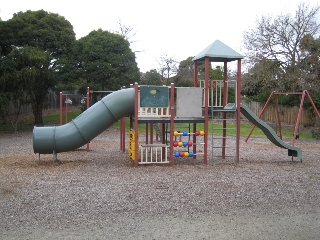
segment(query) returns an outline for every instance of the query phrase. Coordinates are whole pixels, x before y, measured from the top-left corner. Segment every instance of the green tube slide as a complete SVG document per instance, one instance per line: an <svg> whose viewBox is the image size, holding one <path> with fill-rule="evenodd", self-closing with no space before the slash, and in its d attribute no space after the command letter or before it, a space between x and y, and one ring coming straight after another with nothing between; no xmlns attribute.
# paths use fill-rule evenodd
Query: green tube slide
<svg viewBox="0 0 320 240"><path fill-rule="evenodd" d="M45 154L64 152L74 150L84 145L90 141L112 125L112 124L123 117L133 115L134 111L134 88L119 90L108 95L92 106L72 121L64 125L56 126L34 127L33 132L33 145L34 153Z"/></svg>

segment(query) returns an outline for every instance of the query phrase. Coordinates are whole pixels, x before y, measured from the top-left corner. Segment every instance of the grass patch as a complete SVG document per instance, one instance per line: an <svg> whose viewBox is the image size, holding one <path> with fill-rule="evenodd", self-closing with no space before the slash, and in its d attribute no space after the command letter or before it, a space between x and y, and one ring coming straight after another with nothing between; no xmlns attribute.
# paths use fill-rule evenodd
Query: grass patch
<svg viewBox="0 0 320 240"><path fill-rule="evenodd" d="M247 137L251 130L254 125L250 123L240 123L240 133L241 137ZM186 131L188 132L193 129L193 123L189 128L189 124L183 123L176 123L175 126L175 131L182 131L180 132ZM215 124L209 123L209 133L212 134L212 128L217 130L213 130L213 133L218 136L222 134L222 124ZM291 139L293 137L294 131L293 127L291 128L286 127L281 128L282 135L282 139L287 138ZM312 133L306 129L299 132L299 138L304 139L312 139ZM235 124L227 124L227 136L236 136ZM266 137L262 130L257 127L255 127L250 137ZM145 124L139 124L138 129L140 133L145 133L146 129L145 128ZM197 123L197 130L204 130L204 123ZM120 129L120 121L114 123L112 127ZM129 121L127 118L126 123L126 130L130 127ZM168 124L168 132L170 129L170 124ZM280 134L278 131L277 133L279 136Z"/></svg>
<svg viewBox="0 0 320 240"><path fill-rule="evenodd" d="M47 125L60 125L60 115L61 114L57 113L55 114L54 114L43 116L43 120L46 126ZM75 111L68 112L67 119L66 118L66 113L62 114L62 121L65 125L66 121L69 122L73 119L74 119L81 114L81 110L73 110Z"/></svg>
<svg viewBox="0 0 320 240"><path fill-rule="evenodd" d="M32 130L34 126L34 118L32 114L28 113L29 114L21 114L20 120L18 124L18 131L27 130ZM43 115L44 126L49 126L60 125L60 116L59 111L49 112L45 111ZM240 135L243 137L247 137L250 131L253 126L254 125L250 123L242 122L240 125ZM184 131L191 132L194 124L182 123L176 123L175 126L175 131ZM213 129L213 133L218 136L222 134L222 124L215 124L209 123L209 133L211 134ZM282 138L293 138L294 129L293 127L282 127ZM304 139L312 139L312 133L308 129L304 129L299 132L299 138ZM227 136L236 136L235 123L227 123ZM81 110L77 109L73 109L68 112L68 121L74 119L81 114ZM12 132L13 130L9 122L0 124L0 132ZM251 137L265 137L264 133L257 127L255 127L253 133L252 131ZM146 133L145 124L139 124L138 128L140 133ZM197 123L197 130L204 130L204 123ZM117 129L120 129L120 121L117 121L111 126ZM130 126L129 119L128 117L126 120L126 129L128 130ZM64 112L62 118L64 125L66 122L66 115ZM170 126L168 123L168 131L170 130Z"/></svg>
<svg viewBox="0 0 320 240"><path fill-rule="evenodd" d="M34 117L32 113L24 113L26 114L22 114L19 116L18 127L18 131L25 131L32 130L34 126ZM60 125L60 116L59 111L55 110L57 111L44 111L43 114L43 118L44 126L49 126ZM13 132L13 129L9 121L8 121L4 123L0 123L0 132ZM68 121L70 121L75 118L79 115L81 114L81 110L73 110L69 112L68 113ZM63 124L66 122L66 116L64 112L62 116Z"/></svg>

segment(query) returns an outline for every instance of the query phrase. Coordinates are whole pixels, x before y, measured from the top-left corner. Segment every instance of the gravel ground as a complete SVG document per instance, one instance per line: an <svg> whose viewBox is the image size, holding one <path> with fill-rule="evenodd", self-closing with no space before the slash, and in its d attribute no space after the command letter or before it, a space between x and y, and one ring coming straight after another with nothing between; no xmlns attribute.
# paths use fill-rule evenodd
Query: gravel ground
<svg viewBox="0 0 320 240"><path fill-rule="evenodd" d="M110 128L93 140L90 145L91 151L87 154L84 147L72 152L58 154L58 163L52 163L50 155L42 155L40 163L32 148L32 132L22 132L18 134L0 134L0 239L7 239L291 239L320 239L320 141L297 140L295 144L303 150L303 162L287 156L287 151L273 145L266 139L249 139L248 144L241 140L241 164L234 164L232 160L217 159L205 166L200 159L180 159L174 166L164 165L152 165L135 167L126 154L119 151L119 131Z"/></svg>

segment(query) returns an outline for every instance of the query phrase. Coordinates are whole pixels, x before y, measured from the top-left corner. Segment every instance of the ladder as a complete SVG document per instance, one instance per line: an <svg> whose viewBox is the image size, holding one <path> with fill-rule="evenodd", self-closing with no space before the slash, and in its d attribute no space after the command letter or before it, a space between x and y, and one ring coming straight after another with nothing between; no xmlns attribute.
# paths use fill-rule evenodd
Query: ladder
<svg viewBox="0 0 320 240"><path fill-rule="evenodd" d="M212 162L218 158L235 157L237 148L236 143L236 129L237 131L236 124L236 103L229 103L222 109L211 109L212 130L211 151L211 158ZM218 118L214 116L214 113L222 113L223 118ZM227 136L227 130L229 133L234 131L234 136ZM233 114L234 117L228 117L227 114ZM218 149L221 149L221 155L218 154ZM230 121L234 122L234 126L231 122ZM214 126L218 124L220 126ZM232 153L234 149L234 155ZM222 133L225 132L225 135Z"/></svg>

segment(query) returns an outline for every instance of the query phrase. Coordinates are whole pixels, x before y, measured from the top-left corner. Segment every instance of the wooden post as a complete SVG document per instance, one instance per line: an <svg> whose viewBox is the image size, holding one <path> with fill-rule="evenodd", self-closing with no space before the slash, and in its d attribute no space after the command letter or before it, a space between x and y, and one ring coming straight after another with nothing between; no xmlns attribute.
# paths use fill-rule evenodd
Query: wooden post
<svg viewBox="0 0 320 240"><path fill-rule="evenodd" d="M63 101L62 92L60 92L60 124L61 126L63 122L62 121L63 110L61 109L63 108L62 101Z"/></svg>
<svg viewBox="0 0 320 240"><path fill-rule="evenodd" d="M170 94L170 129L170 148L169 152L170 156L170 165L174 165L174 154L173 143L174 137L173 139L174 128L174 124L175 110L174 93L174 83L171 83Z"/></svg>
<svg viewBox="0 0 320 240"><path fill-rule="evenodd" d="M301 100L298 114L297 118L294 132L292 141L292 145L294 145L297 134L299 127L299 125L301 117L302 111L304 100L306 93L305 95L305 91L303 91Z"/></svg>
<svg viewBox="0 0 320 240"><path fill-rule="evenodd" d="M135 155L134 162L134 166L137 167L138 167L139 155L139 151L138 144L139 140L138 125L138 89L138 83L135 83L134 86L134 145L135 143L134 150L135 148L134 157Z"/></svg>
<svg viewBox="0 0 320 240"><path fill-rule="evenodd" d="M275 93L274 95L275 99L276 113L277 122L279 129L279 134L281 141L282 139L282 137L281 124L279 110L278 101L278 97Z"/></svg>
<svg viewBox="0 0 320 240"><path fill-rule="evenodd" d="M205 142L204 149L204 164L207 164L208 154L208 120L209 116L208 112L209 94L209 77L210 61L209 57L206 57L205 60L205 94L205 111L204 133L205 131L204 140L204 144Z"/></svg>
<svg viewBox="0 0 320 240"><path fill-rule="evenodd" d="M228 91L227 74L227 61L224 61L224 78L223 85L224 83L223 96L223 107L225 107L227 105L228 101ZM226 143L226 119L227 115L224 111L222 114L223 116L222 125L223 131L222 129L223 134L222 141L222 159L225 159L226 153L226 147L225 149Z"/></svg>
<svg viewBox="0 0 320 240"><path fill-rule="evenodd" d="M65 107L65 112L66 110L65 119L65 123L68 123L68 97L66 94Z"/></svg>
<svg viewBox="0 0 320 240"><path fill-rule="evenodd" d="M236 143L236 163L239 163L240 159L240 137L240 124L241 118L240 114L241 94L241 59L238 59L238 65L237 80L237 84L236 103L236 120Z"/></svg>
<svg viewBox="0 0 320 240"><path fill-rule="evenodd" d="M90 89L91 88L87 87L87 91L86 98L87 102L86 100L86 108L89 109L90 105ZM86 150L88 153L90 151L89 147L89 143L87 143Z"/></svg>

